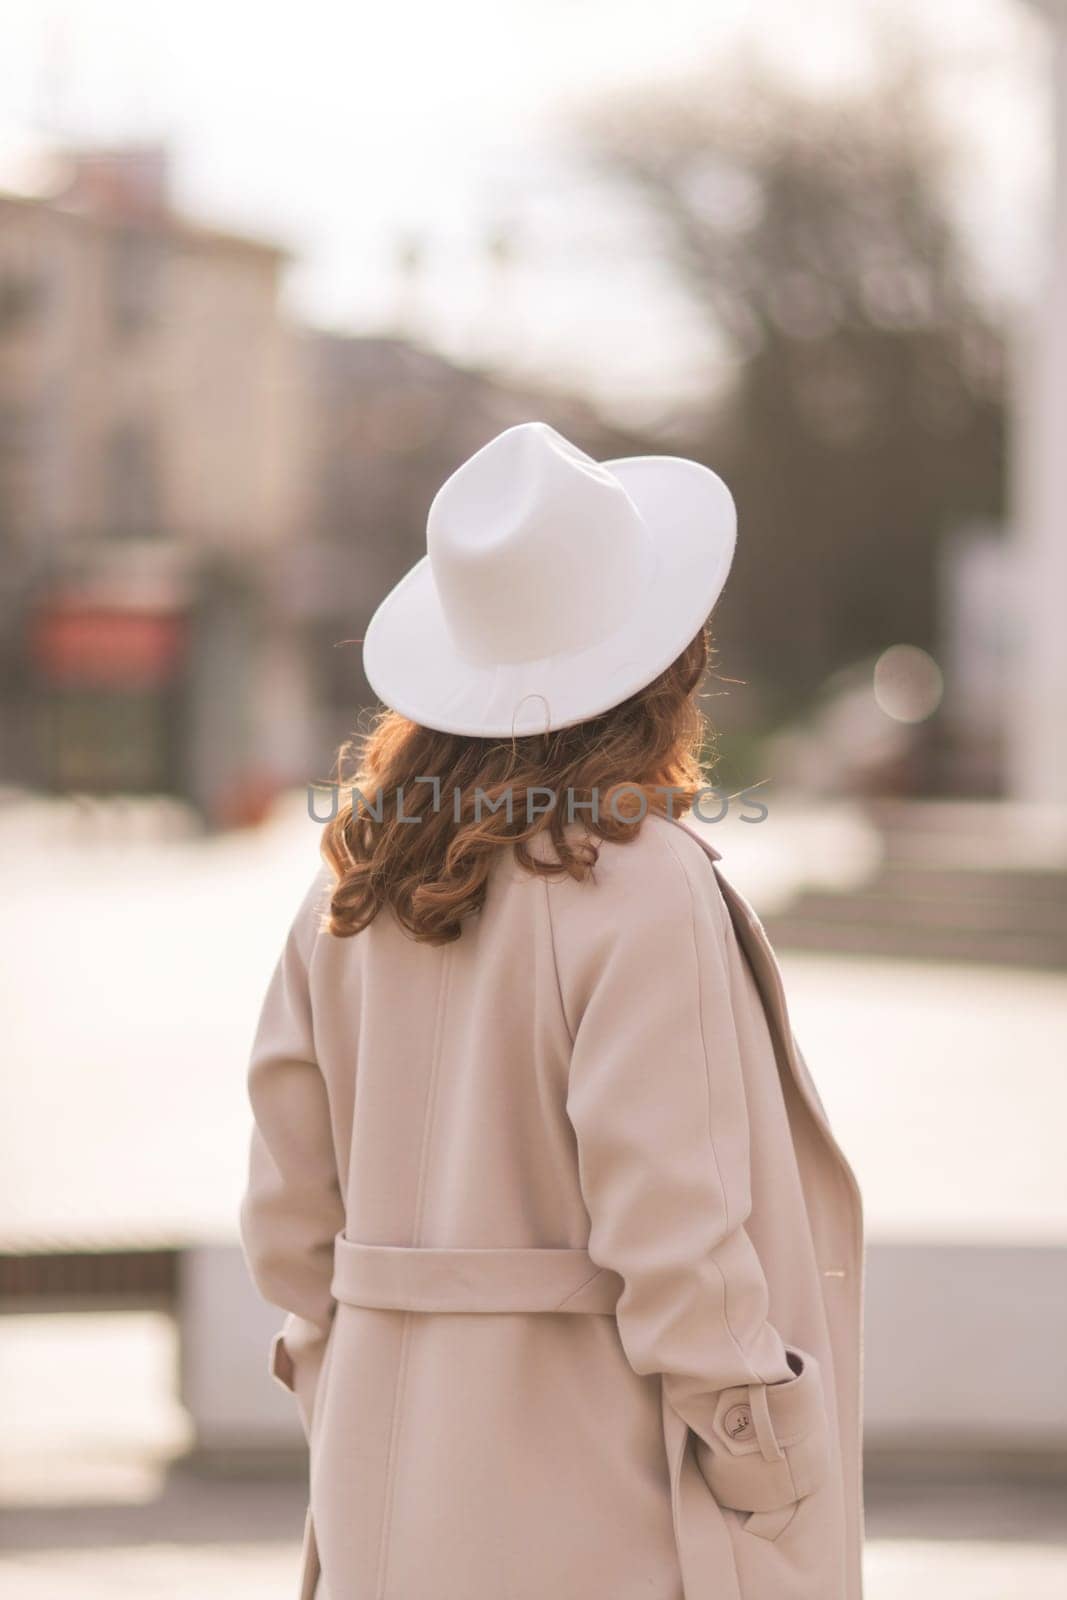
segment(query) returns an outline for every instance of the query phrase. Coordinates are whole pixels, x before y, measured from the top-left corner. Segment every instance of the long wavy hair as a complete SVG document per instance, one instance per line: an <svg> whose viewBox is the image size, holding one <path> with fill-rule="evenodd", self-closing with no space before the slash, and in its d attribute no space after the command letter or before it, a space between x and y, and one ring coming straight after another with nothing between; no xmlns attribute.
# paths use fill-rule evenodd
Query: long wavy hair
<svg viewBox="0 0 1067 1600"><path fill-rule="evenodd" d="M710 657L706 626L656 680L611 710L572 727L513 739L468 737L432 730L387 709L378 714L367 736L344 745L337 759L340 787L352 795L325 826L321 854L337 879L330 902L329 931L341 938L359 933L387 906L414 939L441 945L459 939L464 921L482 909L492 866L502 847L512 846L517 863L532 874L586 877L595 866L601 841L631 842L647 813L680 814L688 809L705 780L701 759L708 731L696 697ZM553 851L533 853L530 843L540 834L549 837Z"/></svg>

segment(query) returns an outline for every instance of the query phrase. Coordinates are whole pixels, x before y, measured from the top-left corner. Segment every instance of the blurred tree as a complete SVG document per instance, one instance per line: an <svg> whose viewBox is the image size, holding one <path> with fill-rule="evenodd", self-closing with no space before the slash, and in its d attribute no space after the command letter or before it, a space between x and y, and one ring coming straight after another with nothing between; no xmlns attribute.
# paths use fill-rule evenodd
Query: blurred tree
<svg viewBox="0 0 1067 1600"><path fill-rule="evenodd" d="M840 667L902 639L935 651L935 583L938 537L963 519L1000 513L1004 448L1002 339L995 315L983 302L948 200L955 153L931 113L924 70L914 59L888 47L874 82L847 96L814 95L755 64L594 108L583 129L598 160L635 188L656 228L666 259L711 323L728 379L691 426L685 448L723 473L738 499L742 537L719 632L723 668L760 688L768 721L786 715Z"/></svg>

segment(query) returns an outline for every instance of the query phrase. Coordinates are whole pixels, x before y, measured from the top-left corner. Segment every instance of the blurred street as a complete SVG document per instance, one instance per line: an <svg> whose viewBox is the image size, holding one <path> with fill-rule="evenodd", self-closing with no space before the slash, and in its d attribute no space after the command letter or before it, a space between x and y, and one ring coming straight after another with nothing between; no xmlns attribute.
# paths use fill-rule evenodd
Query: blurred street
<svg viewBox="0 0 1067 1600"><path fill-rule="evenodd" d="M7 1543L13 1547L0 1566L6 1592L15 1600L50 1600L75 1591L86 1600L184 1600L193 1595L224 1594L236 1600L290 1600L295 1593L304 1498L298 1483L180 1483L149 1511L80 1512L8 1514ZM940 1484L887 1492L883 1506L876 1492L868 1511L866 1600L1061 1600L1067 1581L1067 1543L1062 1528L1061 1495L1032 1489Z"/></svg>
<svg viewBox="0 0 1067 1600"><path fill-rule="evenodd" d="M192 1596L227 1594L235 1600L292 1600L306 1497L300 1477L220 1478L165 1467L175 1440L175 1416L148 1384L151 1368L173 1357L172 1339L162 1319L125 1318L125 1328L101 1328L99 1340L68 1318L61 1334L42 1339L38 1319L7 1319L0 1327L0 1366L6 1379L5 1408L15 1401L14 1428L5 1422L5 1461L17 1451L20 1465L5 1465L4 1555L0 1558L0 1587L11 1600L55 1600L74 1592L90 1600L184 1600ZM919 1474L867 1478L866 1600L1062 1600L1067 1585L1067 1529L1063 1526L1063 1482L948 1479ZM52 1409L63 1412L63 1427L32 1425L18 1398L33 1375L50 1385ZM105 1415L110 1431L126 1435L107 1451L98 1436ZM90 1394L93 1418L78 1423Z"/></svg>

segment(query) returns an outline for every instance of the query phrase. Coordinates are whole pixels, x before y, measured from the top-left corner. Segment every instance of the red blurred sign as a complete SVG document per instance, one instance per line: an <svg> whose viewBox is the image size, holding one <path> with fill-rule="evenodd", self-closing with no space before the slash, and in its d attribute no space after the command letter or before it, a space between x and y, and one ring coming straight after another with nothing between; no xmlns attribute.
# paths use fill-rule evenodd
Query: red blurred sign
<svg viewBox="0 0 1067 1600"><path fill-rule="evenodd" d="M37 612L31 629L30 652L36 667L51 684L69 687L108 688L157 688L173 682L183 662L188 638L187 617L180 613L96 607L54 601Z"/></svg>

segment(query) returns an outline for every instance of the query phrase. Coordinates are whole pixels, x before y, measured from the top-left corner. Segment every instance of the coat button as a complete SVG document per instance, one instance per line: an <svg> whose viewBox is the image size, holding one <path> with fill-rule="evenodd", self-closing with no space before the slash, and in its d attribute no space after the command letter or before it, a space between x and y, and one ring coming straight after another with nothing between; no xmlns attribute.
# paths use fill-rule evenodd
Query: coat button
<svg viewBox="0 0 1067 1600"><path fill-rule="evenodd" d="M723 1419L723 1427L728 1437L735 1439L745 1439L750 1435L752 1428L752 1420L750 1408L744 1404L738 1404L729 1408Z"/></svg>

